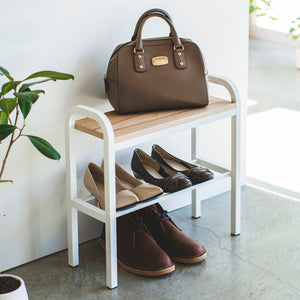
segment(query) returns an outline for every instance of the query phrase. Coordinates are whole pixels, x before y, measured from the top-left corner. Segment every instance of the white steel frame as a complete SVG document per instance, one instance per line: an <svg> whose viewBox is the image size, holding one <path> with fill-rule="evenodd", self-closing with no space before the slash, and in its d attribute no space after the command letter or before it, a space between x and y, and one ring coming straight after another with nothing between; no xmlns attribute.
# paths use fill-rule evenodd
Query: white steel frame
<svg viewBox="0 0 300 300"><path fill-rule="evenodd" d="M156 139L162 136L171 134L182 130L191 129L191 157L193 161L203 166L206 166L218 173L214 179L175 193L184 193L188 190L191 190L192 196L192 217L197 218L201 216L201 203L197 188L206 185L213 185L216 181L231 176L231 235L240 235L240 201L241 195L240 172L240 162L241 156L240 152L241 134L241 109L239 93L234 84L229 80L219 76L209 74L208 81L212 83L224 86L230 93L231 101L237 103L234 109L228 110L180 125L175 126L118 143L115 143L113 129L109 120L104 113L93 108L81 105L73 106L68 113L66 120L66 172L68 223L68 254L69 265L73 267L79 265L78 224L78 211L86 214L104 223L105 223L106 249L106 284L108 288L112 289L118 286L117 271L117 252L116 219L118 217L140 209L158 202L173 196L174 194L164 194L149 201L145 202L116 211L115 172L115 152L129 147ZM76 161L75 154L71 146L74 129L75 115L80 115L84 117L88 117L97 121L103 130L103 137L105 192L105 211L88 202L93 196L83 199L77 197L77 182ZM227 117L231 117L231 171L217 165L196 158L197 151L196 147L197 129L198 126L222 119Z"/></svg>

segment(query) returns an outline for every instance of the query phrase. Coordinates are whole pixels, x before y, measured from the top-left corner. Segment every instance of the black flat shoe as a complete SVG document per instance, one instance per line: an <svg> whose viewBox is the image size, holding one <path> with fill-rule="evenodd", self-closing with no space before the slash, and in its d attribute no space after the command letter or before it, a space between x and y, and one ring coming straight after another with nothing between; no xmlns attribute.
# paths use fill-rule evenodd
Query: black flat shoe
<svg viewBox="0 0 300 300"><path fill-rule="evenodd" d="M174 172L180 172L188 177L191 181L193 185L213 179L214 175L209 169L201 167L197 165L192 164L182 160L170 154L158 145L152 145L152 151L151 155L157 162L166 167Z"/></svg>
<svg viewBox="0 0 300 300"><path fill-rule="evenodd" d="M134 152L131 163L131 166L134 176L139 179L142 179L147 182L162 188L164 192L174 192L186 188L192 185L192 184L188 177L181 173L176 171L173 171L161 165L155 160L140 149L136 149Z"/></svg>

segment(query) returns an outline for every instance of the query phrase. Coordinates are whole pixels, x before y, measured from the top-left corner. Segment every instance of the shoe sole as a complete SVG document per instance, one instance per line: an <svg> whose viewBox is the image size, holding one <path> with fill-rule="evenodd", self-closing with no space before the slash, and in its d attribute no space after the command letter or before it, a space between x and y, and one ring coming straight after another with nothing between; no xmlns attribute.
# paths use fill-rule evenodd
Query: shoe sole
<svg viewBox="0 0 300 300"><path fill-rule="evenodd" d="M175 265L173 265L167 268L154 271L138 269L133 268L128 266L124 264L118 259L118 264L124 268L126 270L130 272L138 275L155 277L165 275L173 272L174 270L175 272Z"/></svg>
<svg viewBox="0 0 300 300"><path fill-rule="evenodd" d="M117 260L118 264L126 270L130 272L138 275L147 276L156 277L168 274L173 272L174 270L175 272L175 264L174 264L167 268L153 271L149 270L138 269L130 267L121 262L118 258ZM106 246L103 240L100 240L100 246L105 250L106 250Z"/></svg>
<svg viewBox="0 0 300 300"><path fill-rule="evenodd" d="M189 264L197 263L203 261L206 257L206 253L203 254L203 255L191 258L171 257L172 261L180 263Z"/></svg>

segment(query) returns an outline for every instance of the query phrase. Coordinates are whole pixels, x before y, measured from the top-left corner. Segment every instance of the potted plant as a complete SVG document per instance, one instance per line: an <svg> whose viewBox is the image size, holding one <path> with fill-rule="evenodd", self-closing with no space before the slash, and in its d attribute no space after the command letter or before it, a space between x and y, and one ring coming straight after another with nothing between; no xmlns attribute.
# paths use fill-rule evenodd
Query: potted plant
<svg viewBox="0 0 300 300"><path fill-rule="evenodd" d="M300 31L300 17L297 18L291 22L291 26L289 32L289 34L294 41L296 41L297 45L296 46L296 65L299 70L300 68Z"/></svg>
<svg viewBox="0 0 300 300"><path fill-rule="evenodd" d="M9 182L13 183L12 179L3 179L4 172L11 149L16 142L24 138L28 138L36 149L42 154L50 159L59 160L60 155L49 142L42 138L25 133L26 119L30 112L32 107L37 101L40 94L45 94L44 90L34 88L34 86L50 81L75 79L73 75L69 74L52 71L42 71L34 73L22 80L15 80L7 70L0 66L0 77L5 79L0 89L0 153L6 153L1 158L3 161L0 170L0 185ZM0 274L0 300L22 300L28 299L24 281L17 276L5 274ZM6 146L6 152L1 150Z"/></svg>
<svg viewBox="0 0 300 300"><path fill-rule="evenodd" d="M0 274L0 300L28 300L28 296L26 288L25 283L22 278L18 277L18 276L7 274Z"/></svg>

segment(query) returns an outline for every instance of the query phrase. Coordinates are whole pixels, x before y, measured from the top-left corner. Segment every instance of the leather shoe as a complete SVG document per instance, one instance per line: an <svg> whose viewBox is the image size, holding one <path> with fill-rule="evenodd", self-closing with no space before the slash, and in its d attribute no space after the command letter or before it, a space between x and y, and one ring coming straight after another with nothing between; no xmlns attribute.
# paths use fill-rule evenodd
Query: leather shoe
<svg viewBox="0 0 300 300"><path fill-rule="evenodd" d="M148 155L143 151L139 149L135 149L134 152L131 163L131 167L135 177L139 179L142 179L147 182L153 184L162 188L164 192L174 192L188 187L192 185L188 177L178 172L171 170L160 164L154 159Z"/></svg>
<svg viewBox="0 0 300 300"><path fill-rule="evenodd" d="M124 188L129 190L136 194L139 200L139 202L145 201L158 196L162 194L163 190L159 187L152 184L146 183L144 183L141 181L132 176L127 172L120 166L116 163L115 166L116 179Z"/></svg>
<svg viewBox="0 0 300 300"><path fill-rule="evenodd" d="M153 145L152 150L151 156L158 162L168 168L174 172L180 172L187 176L191 181L193 185L213 179L214 175L209 169L201 167L197 165L192 164L182 160L170 154L158 145Z"/></svg>
<svg viewBox="0 0 300 300"><path fill-rule="evenodd" d="M200 262L206 258L206 251L204 247L200 244L185 234L179 229L168 215L166 211L158 204L156 204L140 210L137 212L142 219L148 230L149 230L159 246L165 251L174 262L177 262L190 264Z"/></svg>
<svg viewBox="0 0 300 300"><path fill-rule="evenodd" d="M93 163L88 163L86 171L84 177L84 184L89 191L95 196L96 205L105 210L104 189L104 170L100 167ZM139 202L137 195L120 184L118 180L116 180L116 208L119 209Z"/></svg>
<svg viewBox="0 0 300 300"><path fill-rule="evenodd" d="M127 215L119 217L117 220L117 250L118 262L122 267L128 271L139 275L150 276L159 276L171 273L175 270L175 264L165 252L157 244L145 226L141 218L134 212ZM103 230L101 237L101 246L105 249L105 231Z"/></svg>

